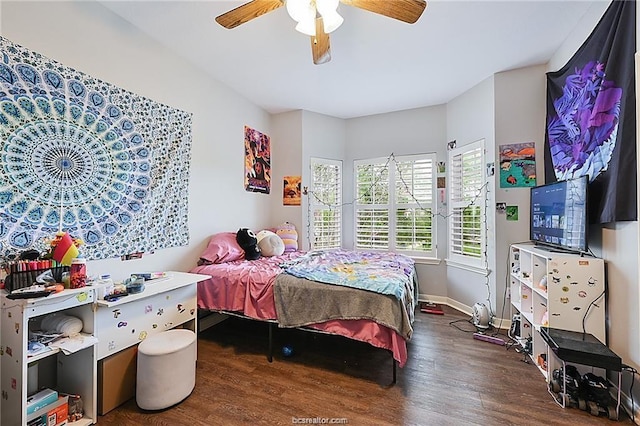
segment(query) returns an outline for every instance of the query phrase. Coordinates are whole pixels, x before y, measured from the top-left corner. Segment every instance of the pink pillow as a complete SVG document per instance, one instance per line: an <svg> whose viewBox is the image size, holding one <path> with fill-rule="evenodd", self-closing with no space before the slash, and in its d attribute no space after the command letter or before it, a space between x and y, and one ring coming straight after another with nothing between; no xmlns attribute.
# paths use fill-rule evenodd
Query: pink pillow
<svg viewBox="0 0 640 426"><path fill-rule="evenodd" d="M200 257L200 258L212 263L216 264L234 261L244 258L244 251L238 244L236 240L236 232L223 232L212 236L205 250Z"/></svg>

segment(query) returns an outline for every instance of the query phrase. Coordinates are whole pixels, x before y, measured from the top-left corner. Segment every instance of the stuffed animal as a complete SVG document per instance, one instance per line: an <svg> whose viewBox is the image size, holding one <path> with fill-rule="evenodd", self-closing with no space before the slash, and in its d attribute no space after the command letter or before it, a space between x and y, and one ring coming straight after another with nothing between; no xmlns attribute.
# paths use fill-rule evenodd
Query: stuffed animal
<svg viewBox="0 0 640 426"><path fill-rule="evenodd" d="M285 246L285 252L296 251L298 248L298 234L294 225L288 222L286 222L278 226L276 233L283 241Z"/></svg>
<svg viewBox="0 0 640 426"><path fill-rule="evenodd" d="M254 232L247 228L240 228L236 234L236 240L241 248L245 251L245 260L254 260L258 259L261 255L260 249L257 244L257 238Z"/></svg>
<svg viewBox="0 0 640 426"><path fill-rule="evenodd" d="M285 249L285 245L282 239L277 235L273 232L268 230L261 230L257 235L258 246L261 252L262 256L278 256L283 254Z"/></svg>

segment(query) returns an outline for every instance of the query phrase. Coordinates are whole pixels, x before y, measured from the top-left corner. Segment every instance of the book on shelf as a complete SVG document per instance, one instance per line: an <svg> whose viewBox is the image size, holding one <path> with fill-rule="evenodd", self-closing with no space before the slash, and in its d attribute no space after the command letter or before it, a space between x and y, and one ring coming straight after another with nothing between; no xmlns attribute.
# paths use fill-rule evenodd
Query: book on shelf
<svg viewBox="0 0 640 426"><path fill-rule="evenodd" d="M56 400L35 411L27 416L27 426L59 426L66 425L68 421L68 396L58 396Z"/></svg>
<svg viewBox="0 0 640 426"><path fill-rule="evenodd" d="M58 392L52 389L46 388L32 395L27 397L27 402L26 406L27 414L33 413L50 404L57 401L58 397Z"/></svg>

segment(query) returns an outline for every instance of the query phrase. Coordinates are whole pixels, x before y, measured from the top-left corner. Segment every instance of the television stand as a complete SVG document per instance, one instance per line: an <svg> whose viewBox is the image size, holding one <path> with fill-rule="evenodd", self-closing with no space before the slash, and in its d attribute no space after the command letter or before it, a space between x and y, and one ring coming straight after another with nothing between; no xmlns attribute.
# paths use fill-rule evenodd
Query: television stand
<svg viewBox="0 0 640 426"><path fill-rule="evenodd" d="M536 241L532 241L535 247L541 250L543 250L551 253L555 253L570 254L584 256L585 254L584 252L578 251L557 247L550 246Z"/></svg>
<svg viewBox="0 0 640 426"><path fill-rule="evenodd" d="M604 260L594 257L583 257L577 254L555 253L540 249L532 244L515 243L510 246L510 283L511 313L520 317L511 330L510 335L538 368L548 382L552 382L554 368L561 368L561 363L542 336L541 328L546 327L577 332L588 331L600 342L606 342L605 312L606 300L605 287ZM563 349L559 355L564 356L564 345L558 344ZM591 363L591 358L578 361Z"/></svg>

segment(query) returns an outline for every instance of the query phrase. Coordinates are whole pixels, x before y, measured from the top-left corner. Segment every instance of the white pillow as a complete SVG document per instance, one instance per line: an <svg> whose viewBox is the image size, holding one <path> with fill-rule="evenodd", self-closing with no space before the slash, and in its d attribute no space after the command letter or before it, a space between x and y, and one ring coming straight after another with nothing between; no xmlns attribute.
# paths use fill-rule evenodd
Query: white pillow
<svg viewBox="0 0 640 426"><path fill-rule="evenodd" d="M68 337L76 335L82 331L83 327L83 323L81 319L73 316L57 313L49 314L42 318L41 327L44 331L51 332L56 332Z"/></svg>
<svg viewBox="0 0 640 426"><path fill-rule="evenodd" d="M285 246L283 240L277 235L274 232L266 230L261 230L257 235L258 246L261 252L262 256L278 256L284 254Z"/></svg>

